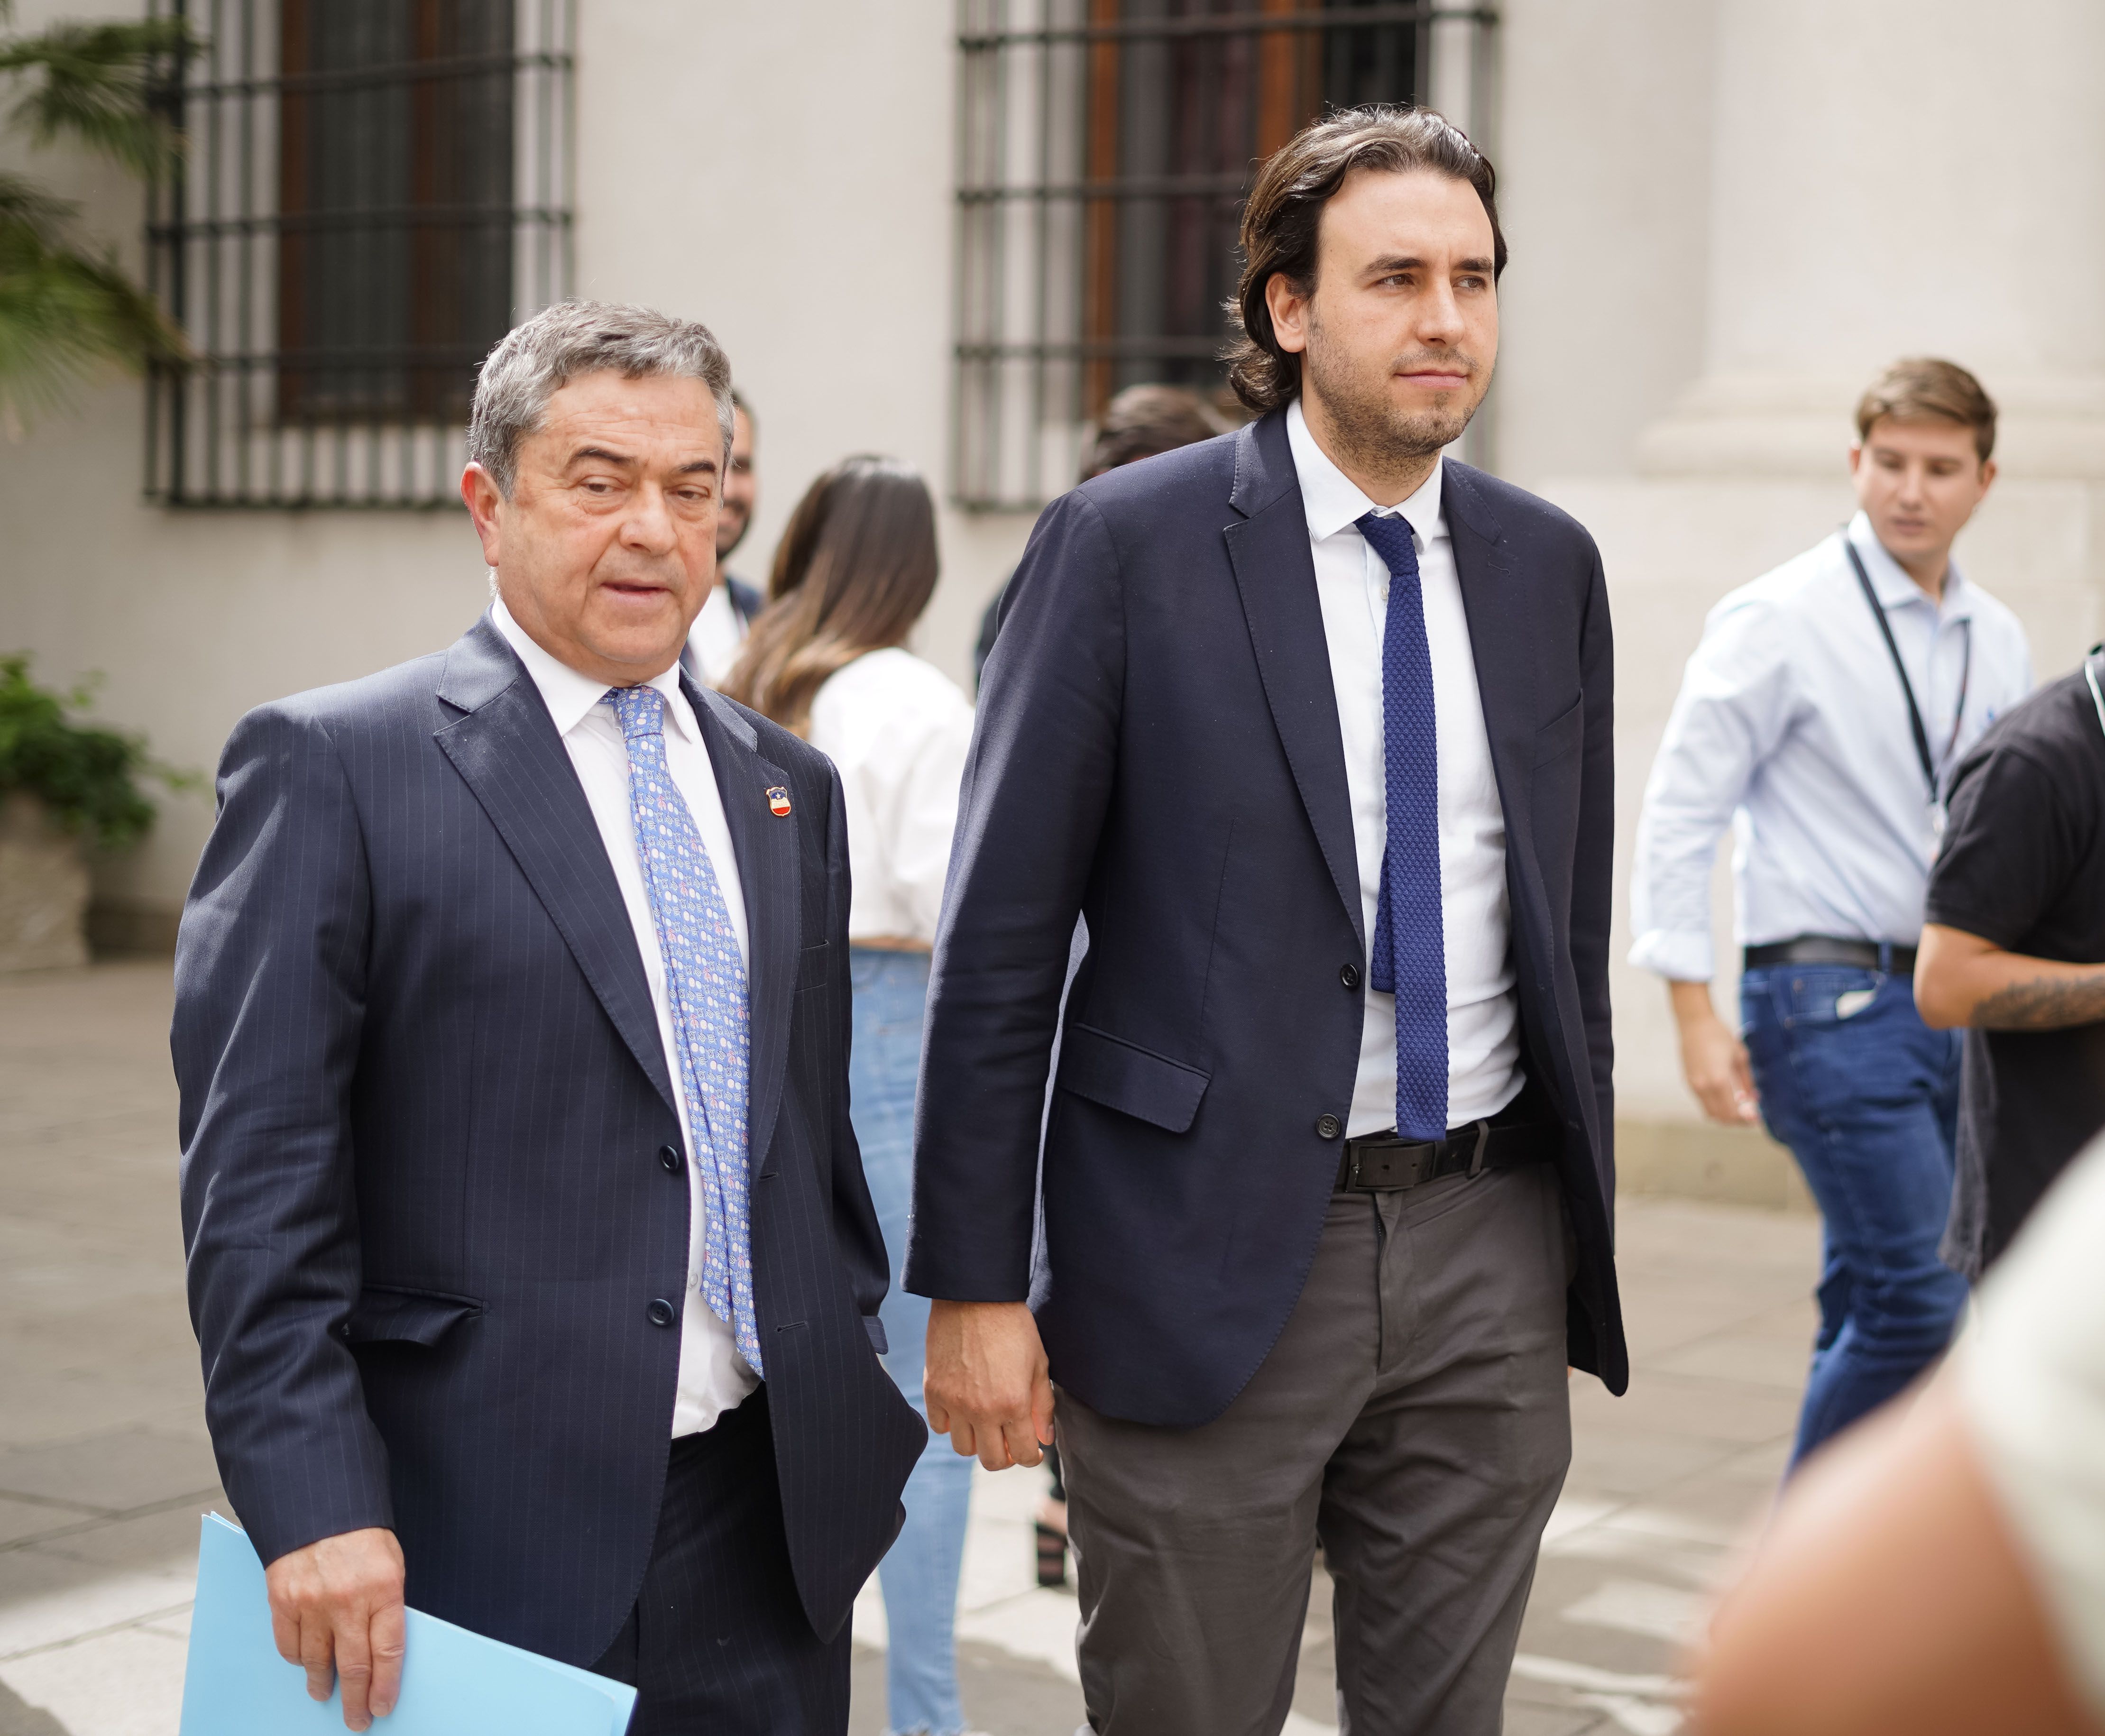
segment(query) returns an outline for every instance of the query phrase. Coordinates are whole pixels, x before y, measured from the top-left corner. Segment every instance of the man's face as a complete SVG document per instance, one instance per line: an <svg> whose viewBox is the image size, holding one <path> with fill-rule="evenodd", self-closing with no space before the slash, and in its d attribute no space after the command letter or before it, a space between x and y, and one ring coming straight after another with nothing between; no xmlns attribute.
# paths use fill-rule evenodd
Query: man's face
<svg viewBox="0 0 2105 1736"><path fill-rule="evenodd" d="M681 377L628 378L610 371L574 378L550 398L542 427L521 443L512 496L507 500L479 464L467 466L461 487L505 605L525 631L563 663L609 685L637 684L662 673L677 660L689 628L713 583L723 446L715 402L702 382Z"/></svg>
<svg viewBox="0 0 2105 1736"><path fill-rule="evenodd" d="M757 477L754 467L754 445L751 420L743 408L735 409L735 431L728 471L723 481L716 536L716 555L720 563L744 540L757 502Z"/></svg>
<svg viewBox="0 0 2105 1736"><path fill-rule="evenodd" d="M1861 444L1851 448L1850 465L1857 498L1882 545L1904 565L1926 564L1941 570L1951 544L1987 492L1996 472L1993 462L1978 459L1972 428L1941 417L1885 418L1875 422Z"/></svg>
<svg viewBox="0 0 2105 1736"><path fill-rule="evenodd" d="M1348 452L1365 463L1419 459L1458 439L1486 395L1496 359L1498 329L1492 227L1481 200L1468 183L1432 172L1354 171L1323 210L1318 234L1318 268L1312 296L1299 297L1279 275L1267 288L1276 332L1285 349L1303 354L1303 388L1311 416L1320 413Z"/></svg>

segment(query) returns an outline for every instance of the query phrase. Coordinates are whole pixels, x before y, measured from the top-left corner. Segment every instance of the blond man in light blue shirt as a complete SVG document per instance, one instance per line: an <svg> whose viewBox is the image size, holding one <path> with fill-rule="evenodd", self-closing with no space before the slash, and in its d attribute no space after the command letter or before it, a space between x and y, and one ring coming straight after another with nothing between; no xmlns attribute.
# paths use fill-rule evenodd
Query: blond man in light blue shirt
<svg viewBox="0 0 2105 1736"><path fill-rule="evenodd" d="M2030 652L2015 614L1959 572L1950 548L1994 481L1995 408L1973 376L1947 361L1898 362L1864 395L1849 460L1861 509L1844 530L1720 601L1691 661L1646 792L1633 874L1633 962L1667 978L1689 1087L1714 1121L1764 1124L1794 1152L1826 1221L1821 1324L1795 1455L1799 1457L1904 1386L1946 1346L1965 1287L1937 1257L1951 1193L1959 1064L1956 1042L1923 1025L1912 997L1913 959L1949 773L1992 721L2031 689ZM1717 842L1732 828L1744 1039L1726 1027L1712 1005L1709 877Z"/></svg>

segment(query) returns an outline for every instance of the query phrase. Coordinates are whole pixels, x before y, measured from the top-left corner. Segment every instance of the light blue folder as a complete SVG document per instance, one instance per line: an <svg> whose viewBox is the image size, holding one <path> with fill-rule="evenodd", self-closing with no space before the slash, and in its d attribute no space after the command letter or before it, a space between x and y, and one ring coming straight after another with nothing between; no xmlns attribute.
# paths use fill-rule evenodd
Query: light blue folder
<svg viewBox="0 0 2105 1736"><path fill-rule="evenodd" d="M637 1695L633 1689L411 1610L407 1614L407 1648L400 1695L394 1712L373 1724L372 1736L623 1736ZM180 1736L345 1736L339 1690L324 1704L307 1697L304 1671L279 1658L273 1640L263 1567L244 1532L216 1514L203 1520L197 1597L192 1619Z"/></svg>

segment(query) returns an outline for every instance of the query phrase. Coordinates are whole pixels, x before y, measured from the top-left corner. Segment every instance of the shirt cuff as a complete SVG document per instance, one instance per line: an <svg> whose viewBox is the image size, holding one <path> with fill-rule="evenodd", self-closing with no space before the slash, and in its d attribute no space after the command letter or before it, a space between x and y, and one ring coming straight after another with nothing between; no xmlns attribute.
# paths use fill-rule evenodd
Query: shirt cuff
<svg viewBox="0 0 2105 1736"><path fill-rule="evenodd" d="M1634 967L1650 971L1670 980L1709 982L1714 974L1714 949L1711 935L1705 932L1651 930L1641 935L1631 948L1627 962Z"/></svg>

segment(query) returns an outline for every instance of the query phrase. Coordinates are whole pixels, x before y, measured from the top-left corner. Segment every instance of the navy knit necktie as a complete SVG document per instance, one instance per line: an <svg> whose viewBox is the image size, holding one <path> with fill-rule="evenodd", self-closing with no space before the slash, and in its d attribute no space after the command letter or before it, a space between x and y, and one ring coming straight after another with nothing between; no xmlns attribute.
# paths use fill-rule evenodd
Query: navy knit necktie
<svg viewBox="0 0 2105 1736"><path fill-rule="evenodd" d="M1395 997L1397 1132L1406 1138L1440 1140L1447 1131L1448 1079L1447 1001L1440 866L1434 694L1417 555L1410 523L1402 518L1370 513L1357 520L1357 528L1391 573L1383 650L1383 704L1386 806L1386 846L1371 950L1370 984Z"/></svg>

